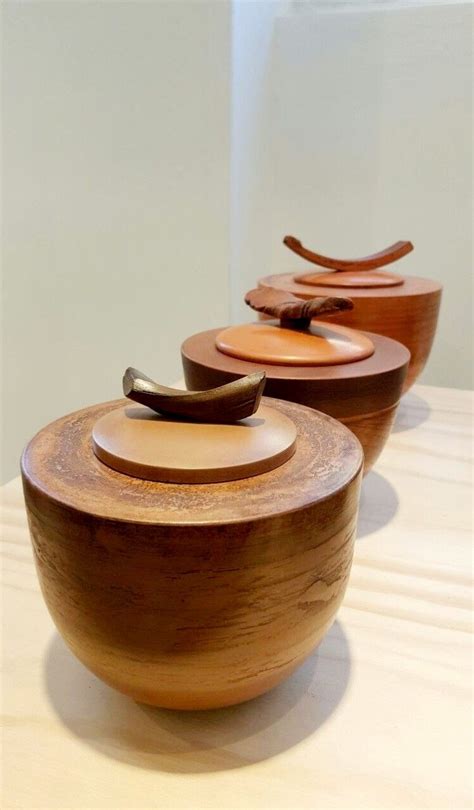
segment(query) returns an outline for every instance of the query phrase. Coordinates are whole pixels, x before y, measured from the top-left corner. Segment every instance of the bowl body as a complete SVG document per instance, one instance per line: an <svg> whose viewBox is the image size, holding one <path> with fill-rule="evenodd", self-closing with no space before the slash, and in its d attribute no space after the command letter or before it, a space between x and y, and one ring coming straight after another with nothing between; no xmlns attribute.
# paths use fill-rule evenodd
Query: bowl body
<svg viewBox="0 0 474 810"><path fill-rule="evenodd" d="M441 299L442 287L438 282L423 278L403 276L403 284L395 287L379 288L356 288L346 287L338 289L338 294L350 297L354 304L353 310L331 315L324 319L360 330L364 330L386 336L400 342L409 350L411 358L403 389L405 393L415 382L423 370L428 359L435 336ZM290 273L272 275L259 279L259 286L280 289L293 294L303 299L309 299L319 295L324 296L335 295L335 287L309 285L295 281L295 274Z"/></svg>
<svg viewBox="0 0 474 810"><path fill-rule="evenodd" d="M374 343L375 351L372 356L356 362L332 366L310 367L281 366L249 362L225 355L216 348L216 337L221 330L217 329L195 334L183 343L181 353L186 384L189 390L202 390L226 383L258 370L264 370L266 374L265 395L305 405L327 414L348 426L361 443L364 453L364 474L369 471L381 453L391 430L401 396L410 358L409 352L402 344L380 335L363 332Z"/></svg>
<svg viewBox="0 0 474 810"><path fill-rule="evenodd" d="M44 598L60 634L80 661L106 683L135 699L148 704L175 709L208 709L234 704L259 695L279 683L309 655L331 625L344 594L351 566L362 465L362 449L351 433L336 421L293 403L265 401L289 416L297 426L298 442L294 456L275 470L251 478L219 484L164 484L134 479L106 467L93 454L90 437L95 420L124 401L92 407L63 418L41 431L28 446L21 461L24 491L35 560Z"/></svg>

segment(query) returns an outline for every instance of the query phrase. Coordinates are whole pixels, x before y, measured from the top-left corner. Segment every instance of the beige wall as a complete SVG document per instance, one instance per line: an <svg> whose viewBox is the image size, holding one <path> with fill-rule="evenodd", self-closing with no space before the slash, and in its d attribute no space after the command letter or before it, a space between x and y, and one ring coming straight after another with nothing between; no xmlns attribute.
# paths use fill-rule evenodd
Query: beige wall
<svg viewBox="0 0 474 810"><path fill-rule="evenodd" d="M4 6L4 133L3 336L4 480L16 475L21 448L34 432L53 418L89 403L120 396L122 369L131 363L167 383L180 376L179 342L191 332L228 321L229 141L229 87L230 7L224 2L181 2L170 2L59 2L9 3Z"/></svg>

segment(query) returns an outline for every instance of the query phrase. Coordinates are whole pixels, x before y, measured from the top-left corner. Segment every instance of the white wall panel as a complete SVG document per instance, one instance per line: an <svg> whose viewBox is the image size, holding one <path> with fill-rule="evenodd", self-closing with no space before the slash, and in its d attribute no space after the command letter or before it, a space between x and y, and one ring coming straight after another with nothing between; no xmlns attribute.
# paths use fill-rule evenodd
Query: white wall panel
<svg viewBox="0 0 474 810"><path fill-rule="evenodd" d="M260 129L252 136L257 147L247 152L251 165L246 169L259 195L244 202L252 213L244 237L246 254L234 292L239 301L258 275L309 268L280 244L288 231L327 255L365 255L398 239L412 239L416 251L399 264L400 271L439 279L445 288L437 340L422 382L464 388L472 386L471 295L472 188L470 172L472 128L470 100L472 83L472 8L467 3L401 8L391 2L388 10L366 7L354 13L339 6L333 11L317 11L317 3L285 4L286 13L271 20L265 34L266 65L259 68L263 88L260 100ZM253 317L242 303L233 317Z"/></svg>

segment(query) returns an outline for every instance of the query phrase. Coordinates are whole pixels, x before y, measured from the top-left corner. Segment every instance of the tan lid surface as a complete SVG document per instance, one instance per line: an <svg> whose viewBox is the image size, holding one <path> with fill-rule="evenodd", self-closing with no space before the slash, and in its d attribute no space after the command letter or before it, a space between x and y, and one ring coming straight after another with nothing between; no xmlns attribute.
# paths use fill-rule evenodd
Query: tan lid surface
<svg viewBox="0 0 474 810"><path fill-rule="evenodd" d="M399 286L404 283L404 278L387 272L369 271L345 271L344 272L312 273L299 274L294 277L296 282L316 287L320 286L344 288L378 288Z"/></svg>
<svg viewBox="0 0 474 810"><path fill-rule="evenodd" d="M282 327L275 320L229 327L216 335L216 347L224 354L251 362L290 366L324 366L350 363L370 357L374 351L374 344L368 336L344 326L316 321L309 328L301 331L296 329Z"/></svg>
<svg viewBox="0 0 474 810"><path fill-rule="evenodd" d="M226 424L199 423L161 416L146 407L131 404L109 411L94 424L92 435L94 452L101 461L121 473L151 481L196 484L229 481L257 475L274 469L289 459L296 450L296 426L289 417L273 408L261 405L253 415L237 422Z"/></svg>

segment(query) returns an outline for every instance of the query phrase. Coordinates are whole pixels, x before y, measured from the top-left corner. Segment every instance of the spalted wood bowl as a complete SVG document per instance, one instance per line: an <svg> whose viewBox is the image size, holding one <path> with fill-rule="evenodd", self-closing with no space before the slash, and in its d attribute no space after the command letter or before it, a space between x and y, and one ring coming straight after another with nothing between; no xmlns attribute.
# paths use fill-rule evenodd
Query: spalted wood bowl
<svg viewBox="0 0 474 810"><path fill-rule="evenodd" d="M359 440L364 450L364 473L369 471L381 453L391 430L402 391L409 361L409 352L402 344L383 336L365 332L359 333L374 343L375 351L371 356L355 362L324 366L289 366L251 362L226 355L216 347L216 339L222 330L214 329L191 336L182 344L181 353L186 384L189 389L203 390L234 380L258 370L266 372L265 395L299 403L330 415L349 427Z"/></svg>
<svg viewBox="0 0 474 810"><path fill-rule="evenodd" d="M175 709L205 709L235 704L265 692L287 677L311 652L330 627L345 592L351 566L363 458L360 445L349 430L335 420L297 404L264 398L263 404L290 418L297 429L296 450L290 459L270 472L224 483L202 484L167 484L131 477L106 466L94 455L91 434L98 419L123 406L123 400L90 407L67 416L45 427L28 445L22 459L23 485L36 565L44 597L59 632L79 660L107 684L141 702Z"/></svg>
<svg viewBox="0 0 474 810"><path fill-rule="evenodd" d="M349 297L354 305L353 310L337 312L324 318L327 320L360 330L364 330L383 335L398 341L408 348L411 358L403 389L404 393L413 385L423 370L428 359L435 336L441 299L442 287L438 282L420 277L400 276L402 283L396 286L367 288L345 286L337 290L332 286L306 284L296 280L301 274L288 273L265 276L257 281L260 287L285 291L305 300L311 299L316 296L330 296L338 293ZM265 319L266 315L260 315L261 319Z"/></svg>

